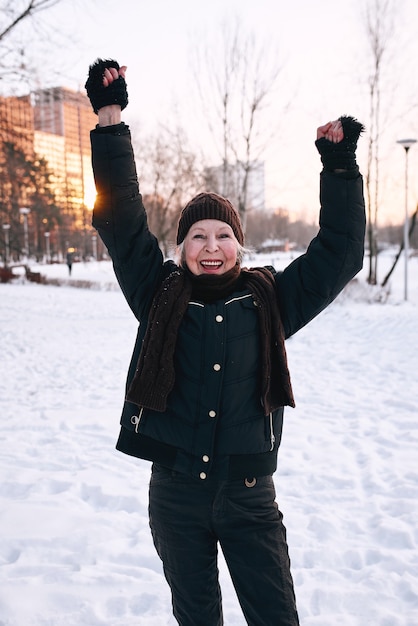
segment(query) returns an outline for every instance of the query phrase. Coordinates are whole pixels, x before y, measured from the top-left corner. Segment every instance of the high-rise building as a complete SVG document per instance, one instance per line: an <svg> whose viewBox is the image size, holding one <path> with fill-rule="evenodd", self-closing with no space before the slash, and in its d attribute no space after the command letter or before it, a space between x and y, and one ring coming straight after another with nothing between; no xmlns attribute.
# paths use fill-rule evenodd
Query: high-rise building
<svg viewBox="0 0 418 626"><path fill-rule="evenodd" d="M91 227L91 217L90 210L93 206L95 191L91 165L90 130L97 124L97 118L86 95L63 87L56 87L37 90L29 95L18 97L0 97L0 166L4 171L7 160L7 145L13 145L30 159L40 157L44 159L50 172L56 201L61 215L60 227L54 226L50 241L61 254L65 252L64 247L69 244L69 233L75 230L80 233L78 244L84 254L88 253L87 234ZM42 237L40 231L41 216L35 216L36 207L32 207L32 211L28 218L35 245L39 248ZM14 229L19 229L19 211L18 206L3 207L3 211L11 225L11 237ZM25 195L25 189L21 188L19 199L14 200L13 205L31 206ZM0 185L0 203L5 203L6 183ZM16 241L21 236L17 232ZM44 230L50 228L46 223Z"/></svg>
<svg viewBox="0 0 418 626"><path fill-rule="evenodd" d="M3 146L4 142L8 142L13 143L26 154L33 154L33 138L34 134L33 111L30 100L30 96L24 96L22 97L8 97L6 98L0 97L0 154L4 154Z"/></svg>
<svg viewBox="0 0 418 626"><path fill-rule="evenodd" d="M205 177L208 188L226 197L238 208L244 204L246 210L257 209L264 209L265 205L265 191L264 168L264 162L260 161L253 161L249 165L246 171L242 163L238 162L231 164L215 166L206 168L205 173ZM244 189L247 193L244 199ZM245 182L245 176L248 176Z"/></svg>
<svg viewBox="0 0 418 626"><path fill-rule="evenodd" d="M58 197L61 203L77 215L77 227L83 223L86 210L91 209L94 199L94 185L91 164L90 139L88 135L97 122L97 118L92 110L89 100L84 94L61 87L38 90L32 94L32 100L34 123L34 140L35 152L46 159L56 178Z"/></svg>

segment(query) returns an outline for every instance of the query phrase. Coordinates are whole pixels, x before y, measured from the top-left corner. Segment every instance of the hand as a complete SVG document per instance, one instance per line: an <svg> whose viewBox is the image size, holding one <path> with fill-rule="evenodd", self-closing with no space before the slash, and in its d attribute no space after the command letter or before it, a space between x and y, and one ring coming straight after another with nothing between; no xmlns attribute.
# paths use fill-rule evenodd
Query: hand
<svg viewBox="0 0 418 626"><path fill-rule="evenodd" d="M103 79L103 86L108 87L112 82L120 77L125 79L126 75L127 66L120 66L119 70L113 67L107 68L104 70Z"/></svg>
<svg viewBox="0 0 418 626"><path fill-rule="evenodd" d="M98 125L102 127L115 125L121 123L121 107L118 105L106 105L98 110ZM114 67L105 68L103 75L103 87L107 88L116 80L120 77L125 78L127 66L123 66L118 69Z"/></svg>
<svg viewBox="0 0 418 626"><path fill-rule="evenodd" d="M323 138L334 143L339 143L344 138L344 134L342 124L340 120L335 120L317 128L317 140Z"/></svg>
<svg viewBox="0 0 418 626"><path fill-rule="evenodd" d="M317 138L315 144L321 156L321 160L325 170L338 172L358 169L356 161L356 154L357 142L362 132L365 130L363 125L354 117L344 115L337 120L321 126L317 129Z"/></svg>
<svg viewBox="0 0 418 626"><path fill-rule="evenodd" d="M108 59L97 59L89 68L88 78L85 85L86 90L94 111L97 114L100 109L110 106L119 106L121 111L128 105L128 96L125 78L126 66L120 67L116 60Z"/></svg>

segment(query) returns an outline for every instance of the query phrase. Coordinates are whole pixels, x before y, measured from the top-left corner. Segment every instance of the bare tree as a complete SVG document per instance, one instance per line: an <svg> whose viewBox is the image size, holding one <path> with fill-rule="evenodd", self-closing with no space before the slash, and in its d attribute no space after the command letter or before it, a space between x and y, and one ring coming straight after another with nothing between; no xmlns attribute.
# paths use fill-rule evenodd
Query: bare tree
<svg viewBox="0 0 418 626"><path fill-rule="evenodd" d="M133 138L134 145L141 145L141 149L138 153L136 159L144 196L144 203L147 210L150 230L155 234L158 239L164 254L169 255L174 245L175 232L180 210L191 197L201 190L202 184L201 167L198 162L198 158L189 147L187 138L182 128L178 127L171 129L161 126L157 134L152 137L144 138L139 142L137 138Z"/></svg>
<svg viewBox="0 0 418 626"><path fill-rule="evenodd" d="M60 33L55 24L48 24L45 16L48 10L65 1L63 0L0 0L0 64L1 72L0 79L3 83L8 81L12 85L17 88L18 78L20 83L24 82L29 84L36 60L33 60L29 52L34 42L47 41L49 45L49 55L55 36ZM28 36L28 27L30 27L30 35Z"/></svg>
<svg viewBox="0 0 418 626"><path fill-rule="evenodd" d="M367 40L370 54L370 72L368 77L369 103L368 145L366 179L366 193L368 217L367 235L369 248L369 263L368 282L374 286L377 282L377 270L378 248L377 234L378 230L378 217L380 197L380 158L379 149L381 137L382 119L382 89L385 76L384 69L388 63L389 43L394 34L394 5L393 0L370 0L365 12L365 23Z"/></svg>
<svg viewBox="0 0 418 626"><path fill-rule="evenodd" d="M62 0L26 0L22 1L16 0L6 0L1 3L0 36L0 41L4 41L20 23L29 17L33 17L38 13L59 3Z"/></svg>
<svg viewBox="0 0 418 626"><path fill-rule="evenodd" d="M208 34L208 44L193 45L194 77L202 105L202 111L216 145L222 164L222 174L217 191L236 201L245 230L249 196L251 173L260 166L260 161L269 141L277 130L269 126L265 113L272 100L281 69L277 52L271 43L257 40L253 33L245 29L239 19L232 22L224 21L220 29L213 33Z"/></svg>
<svg viewBox="0 0 418 626"><path fill-rule="evenodd" d="M274 211L257 209L248 213L246 237L246 243L251 248L260 249L267 240L279 240L284 242L288 239L289 225L289 214L287 210L282 208L278 208Z"/></svg>
<svg viewBox="0 0 418 626"><path fill-rule="evenodd" d="M30 208L30 213L28 217L30 246L31 251L39 253L42 243L42 235L46 225L46 230L50 230L61 224L60 210L56 201L53 175L45 159L35 154L30 155L18 145L12 142L6 141L2 145L4 159L1 163L0 172L0 214L1 222L10 225L10 246L12 257L19 258L25 246L21 224L20 207L25 206Z"/></svg>
<svg viewBox="0 0 418 626"><path fill-rule="evenodd" d="M395 257L392 265L381 284L382 287L385 287L395 269L401 255L404 249L404 240L400 243L399 249ZM410 239L414 232L417 220L418 214L418 205L413 214L409 224L409 229L408 236Z"/></svg>

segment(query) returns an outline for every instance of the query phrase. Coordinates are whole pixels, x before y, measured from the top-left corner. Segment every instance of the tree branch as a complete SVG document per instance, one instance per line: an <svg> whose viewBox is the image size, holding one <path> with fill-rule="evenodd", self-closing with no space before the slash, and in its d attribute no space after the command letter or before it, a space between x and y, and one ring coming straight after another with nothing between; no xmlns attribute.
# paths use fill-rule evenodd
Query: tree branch
<svg viewBox="0 0 418 626"><path fill-rule="evenodd" d="M41 11L49 8L61 2L61 0L29 0L26 5L26 7L22 9L15 15L11 17L11 22L6 26L3 29L0 33L0 41L6 38L15 27L21 22L28 17L33 15ZM6 13L4 7L2 10L3 14ZM12 7L16 10L14 6Z"/></svg>

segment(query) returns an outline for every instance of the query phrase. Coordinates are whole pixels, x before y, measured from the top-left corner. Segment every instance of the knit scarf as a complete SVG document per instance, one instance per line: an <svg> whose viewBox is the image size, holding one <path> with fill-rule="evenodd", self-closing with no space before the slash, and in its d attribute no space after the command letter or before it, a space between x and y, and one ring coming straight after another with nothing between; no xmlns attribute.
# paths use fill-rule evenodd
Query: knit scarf
<svg viewBox="0 0 418 626"><path fill-rule="evenodd" d="M174 356L178 330L191 298L195 298L206 303L226 297L238 290L249 289L254 296L259 316L261 348L262 385L261 394L265 415L284 405L295 407L284 342L284 335L273 275L267 268L242 269L237 264L233 269L220 276L206 275L196 276L186 269L179 268L171 273L164 281L154 297L147 327L135 374L127 394L127 400L139 406L161 412L166 410L168 396L174 385L175 379Z"/></svg>

